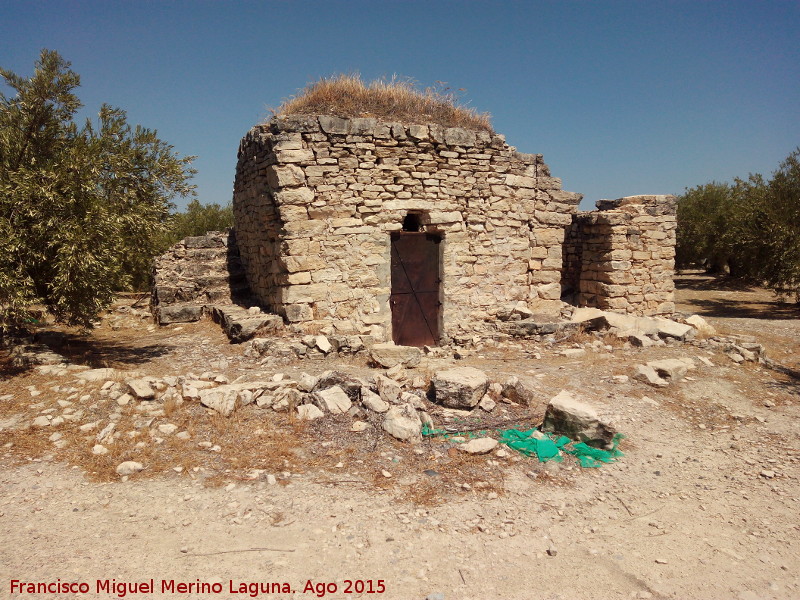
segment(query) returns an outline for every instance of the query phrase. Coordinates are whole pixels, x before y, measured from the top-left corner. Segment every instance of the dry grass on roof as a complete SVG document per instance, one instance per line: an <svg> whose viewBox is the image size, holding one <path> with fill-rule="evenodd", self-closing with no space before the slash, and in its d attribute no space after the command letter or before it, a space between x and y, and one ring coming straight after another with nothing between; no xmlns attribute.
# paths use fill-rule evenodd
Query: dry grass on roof
<svg viewBox="0 0 800 600"><path fill-rule="evenodd" d="M311 115L331 115L344 118L359 117L374 117L385 121L436 124L446 127L458 127L493 132L489 113L481 113L472 108L459 105L456 94L445 87L418 88L413 81L394 78L387 80L378 80L366 83L357 75L346 75L342 74L319 80L308 85L295 96L287 100L275 111L276 115L300 114Z"/></svg>

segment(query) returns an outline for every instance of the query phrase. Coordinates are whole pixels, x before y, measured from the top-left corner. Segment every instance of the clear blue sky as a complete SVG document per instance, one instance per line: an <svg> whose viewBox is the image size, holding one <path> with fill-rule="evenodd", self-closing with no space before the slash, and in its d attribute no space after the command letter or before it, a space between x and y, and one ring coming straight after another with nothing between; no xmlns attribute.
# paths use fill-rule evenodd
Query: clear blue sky
<svg viewBox="0 0 800 600"><path fill-rule="evenodd" d="M78 94L91 113L104 101L127 110L130 121L155 129L183 155L196 155L198 195L202 202L230 202L239 139L284 99L318 77L358 70L366 80L396 74L411 77L424 86L443 80L454 88L465 88L464 101L493 115L493 126L522 152L540 153L567 190L585 194L584 209L598 199L643 193L680 193L688 186L760 172L768 176L800 142L800 1L687 2L639 1L463 2L361 0L313 2L11 2L0 0L0 65L29 76L41 48L57 49L83 78Z"/></svg>

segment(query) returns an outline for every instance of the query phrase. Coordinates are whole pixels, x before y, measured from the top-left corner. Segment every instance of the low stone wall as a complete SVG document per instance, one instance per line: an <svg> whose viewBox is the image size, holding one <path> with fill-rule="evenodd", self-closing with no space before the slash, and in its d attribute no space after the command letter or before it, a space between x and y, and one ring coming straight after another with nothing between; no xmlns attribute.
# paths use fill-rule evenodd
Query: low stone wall
<svg viewBox="0 0 800 600"><path fill-rule="evenodd" d="M565 287L575 291L575 303L579 306L595 307L606 310L646 315L667 314L674 312L674 264L676 233L676 200L674 196L650 195L627 197L615 200L602 200L597 203L598 211L577 213L567 236L564 266Z"/></svg>
<svg viewBox="0 0 800 600"><path fill-rule="evenodd" d="M222 232L208 232L205 236L188 237L176 244L165 253L154 261L154 280L151 299L151 309L157 321L162 324L200 320L205 307L217 304L231 304L247 300L249 296L249 288L241 265L238 248L233 230Z"/></svg>

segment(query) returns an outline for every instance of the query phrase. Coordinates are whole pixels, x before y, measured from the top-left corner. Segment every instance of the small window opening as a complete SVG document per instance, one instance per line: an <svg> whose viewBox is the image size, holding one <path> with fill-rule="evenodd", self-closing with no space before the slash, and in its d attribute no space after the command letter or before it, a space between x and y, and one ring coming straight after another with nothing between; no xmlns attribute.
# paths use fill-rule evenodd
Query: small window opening
<svg viewBox="0 0 800 600"><path fill-rule="evenodd" d="M419 232L421 229L421 224L420 219L418 214L410 213L404 217L402 226L402 230L408 232Z"/></svg>

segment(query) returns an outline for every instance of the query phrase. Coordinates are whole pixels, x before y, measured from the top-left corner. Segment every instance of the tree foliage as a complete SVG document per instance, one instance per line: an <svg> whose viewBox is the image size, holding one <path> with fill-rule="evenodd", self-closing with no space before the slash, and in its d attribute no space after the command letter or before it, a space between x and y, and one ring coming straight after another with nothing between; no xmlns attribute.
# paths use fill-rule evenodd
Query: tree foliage
<svg viewBox="0 0 800 600"><path fill-rule="evenodd" d="M16 93L12 98L0 93L0 240L0 332L23 322L32 303L42 303L58 320L87 327L111 301L115 291L126 288L151 259L169 225L169 213L174 197L193 195L191 157L180 157L152 130L128 124L125 111L103 104L96 122L88 120L80 127L75 121L75 113L82 105L73 90L80 85L79 77L56 51L43 50L29 80L2 68L0 74Z"/></svg>
<svg viewBox="0 0 800 600"><path fill-rule="evenodd" d="M800 147L786 158L768 182L760 174L750 175L747 180L736 179L732 185L712 183L689 189L678 201L678 234L676 261L679 267L702 264L709 270L715 272L728 271L732 276L744 277L768 285L780 294L794 294L800 302Z"/></svg>
<svg viewBox="0 0 800 600"><path fill-rule="evenodd" d="M185 211L174 214L171 227L166 239L167 247L187 237L202 235L210 231L221 231L233 226L233 214L231 205L222 206L216 203L202 204L196 199L191 199Z"/></svg>

